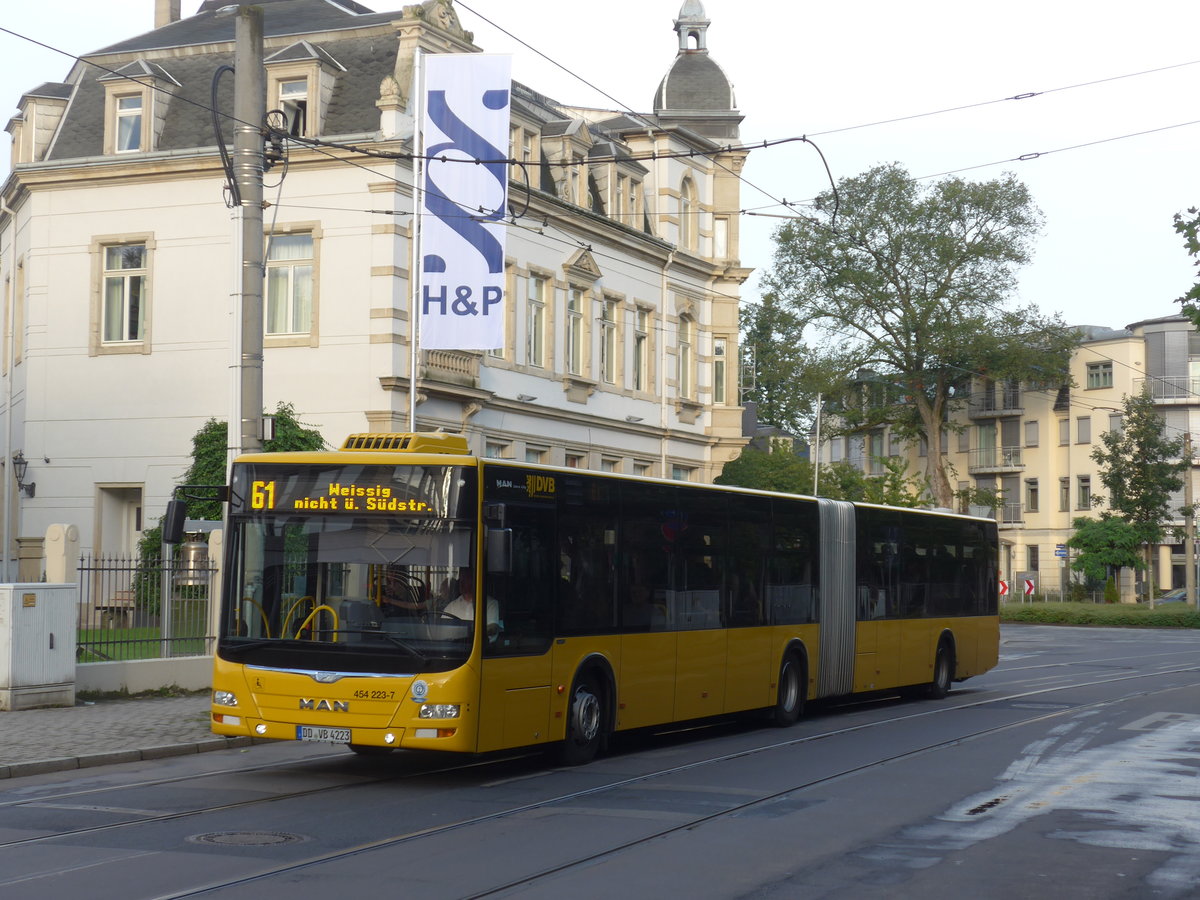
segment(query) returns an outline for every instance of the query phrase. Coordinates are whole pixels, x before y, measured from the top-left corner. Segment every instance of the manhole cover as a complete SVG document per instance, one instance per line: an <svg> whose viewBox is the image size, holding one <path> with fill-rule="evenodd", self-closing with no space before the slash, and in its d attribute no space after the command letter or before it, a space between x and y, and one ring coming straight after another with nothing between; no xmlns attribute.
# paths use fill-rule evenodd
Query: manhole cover
<svg viewBox="0 0 1200 900"><path fill-rule="evenodd" d="M232 846L266 846L286 844L306 840L302 835L284 832L262 831L251 831L247 832L217 832L192 836L188 840L198 843Z"/></svg>

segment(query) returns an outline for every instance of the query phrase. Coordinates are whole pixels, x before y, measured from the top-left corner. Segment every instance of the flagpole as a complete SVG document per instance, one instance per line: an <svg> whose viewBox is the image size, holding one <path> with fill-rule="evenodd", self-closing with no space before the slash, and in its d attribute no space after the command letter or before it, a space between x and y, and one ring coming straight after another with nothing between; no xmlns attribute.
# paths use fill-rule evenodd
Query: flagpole
<svg viewBox="0 0 1200 900"><path fill-rule="evenodd" d="M421 241L421 210L424 204L425 141L423 128L425 112L425 96L423 54L419 47L414 52L414 70L413 85L416 96L414 107L413 209L410 231L410 308L409 313L410 345L410 370L408 430L413 433L417 432L416 414L420 345L420 294L422 278Z"/></svg>

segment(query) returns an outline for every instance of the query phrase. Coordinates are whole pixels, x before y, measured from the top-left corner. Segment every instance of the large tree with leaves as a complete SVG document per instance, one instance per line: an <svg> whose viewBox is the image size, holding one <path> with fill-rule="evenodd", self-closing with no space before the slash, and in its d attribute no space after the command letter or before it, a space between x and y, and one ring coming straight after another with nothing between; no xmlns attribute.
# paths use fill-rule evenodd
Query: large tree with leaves
<svg viewBox="0 0 1200 900"><path fill-rule="evenodd" d="M1098 465L1098 474L1108 496L1096 494L1092 500L1098 505L1107 504L1107 514L1119 517L1129 524L1151 560L1150 547L1162 540L1166 522L1175 516L1171 506L1172 494L1183 486L1183 475L1189 464L1184 457L1184 439L1182 435L1171 436L1164 433L1164 421L1148 390L1124 396L1122 427L1104 432L1091 455Z"/></svg>
<svg viewBox="0 0 1200 900"><path fill-rule="evenodd" d="M884 390L864 391L843 406L850 428L886 426L911 443L923 437L928 445L926 477L934 500L941 506L953 506L953 492L941 451L941 436L952 408L965 400L961 387L975 374L1000 379L1065 381L1069 353L1079 338L1060 319L1044 317L1033 307L1010 309L1003 306L1015 284L1015 268L1027 262L1042 219L1026 187L1010 174L985 183L949 178L922 186L897 164L878 166L816 197L812 214L792 220L777 231L774 263L765 283L816 339L811 361L851 377L865 370Z"/></svg>
<svg viewBox="0 0 1200 900"><path fill-rule="evenodd" d="M903 460L897 457L882 458L879 475L868 475L860 468L846 461L820 465L820 472L814 480L814 464L782 446L773 446L767 451L747 446L738 457L725 465L714 483L787 493L811 494L817 484L821 497L915 508L922 504L923 484L906 471Z"/></svg>
<svg viewBox="0 0 1200 900"><path fill-rule="evenodd" d="M180 480L180 485L223 485L227 481L228 423L211 418L197 431L192 440L191 464ZM264 444L264 452L326 449L327 444L319 431L298 421L293 405L280 402L273 414L275 422L275 437ZM217 500L191 500L188 511L190 518L216 520L222 517L221 503ZM156 525L144 532L139 544L139 553L144 558L158 557L161 545L161 527Z"/></svg>
<svg viewBox="0 0 1200 900"><path fill-rule="evenodd" d="M1200 269L1200 208L1192 207L1187 210L1187 215L1177 213L1174 217L1174 230L1182 236L1187 253L1192 257L1194 266ZM1182 305L1183 313L1200 329L1200 272L1198 272L1196 281L1178 301Z"/></svg>

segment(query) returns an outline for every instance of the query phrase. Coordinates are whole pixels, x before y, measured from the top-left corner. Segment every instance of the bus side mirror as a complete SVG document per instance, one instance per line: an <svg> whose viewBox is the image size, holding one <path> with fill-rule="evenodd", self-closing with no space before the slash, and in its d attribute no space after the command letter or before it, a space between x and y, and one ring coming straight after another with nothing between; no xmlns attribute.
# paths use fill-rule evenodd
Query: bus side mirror
<svg viewBox="0 0 1200 900"><path fill-rule="evenodd" d="M170 544L180 544L182 540L187 512L187 506L186 501L175 499L168 501L162 528L163 542Z"/></svg>
<svg viewBox="0 0 1200 900"><path fill-rule="evenodd" d="M486 569L489 574L512 574L512 529L502 528L488 528L486 535Z"/></svg>

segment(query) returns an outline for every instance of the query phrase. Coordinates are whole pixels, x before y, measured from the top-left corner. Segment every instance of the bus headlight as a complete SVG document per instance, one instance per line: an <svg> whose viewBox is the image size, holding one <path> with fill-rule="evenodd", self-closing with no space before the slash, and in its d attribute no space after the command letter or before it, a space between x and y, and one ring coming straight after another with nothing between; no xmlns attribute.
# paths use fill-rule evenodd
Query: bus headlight
<svg viewBox="0 0 1200 900"><path fill-rule="evenodd" d="M238 706L236 695L229 691L217 690L212 692L212 701L214 705L218 705L230 707L234 707Z"/></svg>
<svg viewBox="0 0 1200 900"><path fill-rule="evenodd" d="M460 705L442 704L423 704L420 708L419 713L419 717L423 719L442 719L455 718L459 717Z"/></svg>

